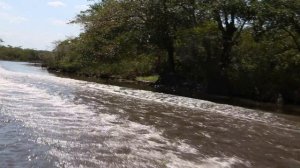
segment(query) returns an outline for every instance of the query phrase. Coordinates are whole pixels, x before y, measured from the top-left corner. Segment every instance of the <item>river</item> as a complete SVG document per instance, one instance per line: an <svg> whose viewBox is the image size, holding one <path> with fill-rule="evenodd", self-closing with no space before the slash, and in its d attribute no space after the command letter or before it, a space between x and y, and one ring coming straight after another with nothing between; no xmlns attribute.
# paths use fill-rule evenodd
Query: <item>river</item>
<svg viewBox="0 0 300 168"><path fill-rule="evenodd" d="M115 168L123 167L134 168L161 168L198 168L263 167L300 167L300 117L296 116L253 110L240 107L183 97L115 86L58 77L39 67L33 66L28 63L0 61L0 167L92 167Z"/></svg>

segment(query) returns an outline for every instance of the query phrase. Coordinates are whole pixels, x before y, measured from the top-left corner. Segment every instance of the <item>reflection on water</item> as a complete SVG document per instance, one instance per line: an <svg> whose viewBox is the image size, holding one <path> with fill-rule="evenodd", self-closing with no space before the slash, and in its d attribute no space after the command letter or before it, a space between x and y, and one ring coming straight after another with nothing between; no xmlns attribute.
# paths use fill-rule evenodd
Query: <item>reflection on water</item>
<svg viewBox="0 0 300 168"><path fill-rule="evenodd" d="M152 92L119 87L56 77L51 75L37 67L29 66L23 63L5 62L0 62L0 163L5 167L133 167L248 167L300 167L300 117L256 111L234 106L218 104L211 102Z"/></svg>

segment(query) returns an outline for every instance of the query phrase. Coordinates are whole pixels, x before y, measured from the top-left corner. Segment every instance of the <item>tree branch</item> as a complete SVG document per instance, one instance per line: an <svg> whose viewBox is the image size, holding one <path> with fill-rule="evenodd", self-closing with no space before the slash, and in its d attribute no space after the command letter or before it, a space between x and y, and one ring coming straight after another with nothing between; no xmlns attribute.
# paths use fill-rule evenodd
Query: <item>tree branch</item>
<svg viewBox="0 0 300 168"><path fill-rule="evenodd" d="M225 29L224 29L220 14L219 13L218 11L215 11L215 18L218 24L218 28L222 31L223 34L225 31Z"/></svg>

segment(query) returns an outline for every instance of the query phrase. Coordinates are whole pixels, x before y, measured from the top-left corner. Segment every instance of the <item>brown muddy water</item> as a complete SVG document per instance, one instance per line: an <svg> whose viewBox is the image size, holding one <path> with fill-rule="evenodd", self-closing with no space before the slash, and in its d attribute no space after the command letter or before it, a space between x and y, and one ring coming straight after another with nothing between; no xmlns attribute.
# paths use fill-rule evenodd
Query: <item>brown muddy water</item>
<svg viewBox="0 0 300 168"><path fill-rule="evenodd" d="M117 168L121 167L136 168L150 167L157 168L189 168L272 167L300 167L300 116L272 113L223 104L154 92L64 78L50 74L38 67L30 66L25 63L0 61L0 167L90 167Z"/></svg>

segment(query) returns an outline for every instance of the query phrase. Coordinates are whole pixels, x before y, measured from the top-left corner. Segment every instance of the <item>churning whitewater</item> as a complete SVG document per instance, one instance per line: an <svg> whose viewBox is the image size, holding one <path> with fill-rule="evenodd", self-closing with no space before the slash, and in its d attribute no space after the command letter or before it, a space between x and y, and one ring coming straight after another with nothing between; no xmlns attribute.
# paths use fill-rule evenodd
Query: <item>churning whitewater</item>
<svg viewBox="0 0 300 168"><path fill-rule="evenodd" d="M226 168L235 167L283 167L300 165L300 117L269 113L265 112L189 98L101 84L57 77L50 74L38 67L32 66L28 63L0 61L0 167L102 167L106 168L125 167L135 168L147 167L191 168L200 167Z"/></svg>

